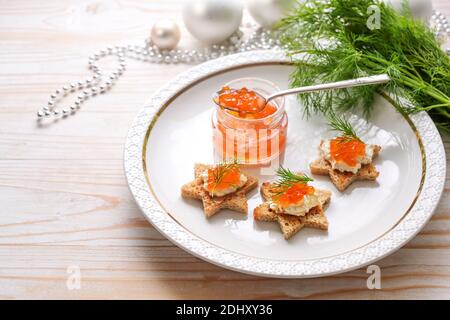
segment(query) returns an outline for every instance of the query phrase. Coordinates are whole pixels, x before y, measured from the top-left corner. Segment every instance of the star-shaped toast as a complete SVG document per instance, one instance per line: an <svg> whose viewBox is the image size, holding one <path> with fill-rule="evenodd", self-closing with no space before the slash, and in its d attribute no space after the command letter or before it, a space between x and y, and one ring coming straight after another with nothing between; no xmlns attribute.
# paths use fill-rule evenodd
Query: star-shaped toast
<svg viewBox="0 0 450 320"><path fill-rule="evenodd" d="M332 168L331 163L322 157L317 159L310 164L310 170L312 174L321 175L329 175L330 179L339 191L343 191L356 180L368 180L372 181L376 180L379 174L375 167L372 163L367 164L363 164L356 174L349 172L343 172ZM380 153L381 147L377 145L374 145L373 160ZM321 147L324 142L322 140L318 149Z"/></svg>
<svg viewBox="0 0 450 320"><path fill-rule="evenodd" d="M278 213L270 209L269 201L271 200L274 194L273 190L274 186L268 182L264 182L261 187L261 193L265 202L254 209L254 219L258 221L274 222L278 222L285 239L288 240L304 227L314 228L324 230L328 230L328 221L324 213L323 207L330 201L331 196L331 192L327 190L320 190L316 189L316 193L319 197L320 205L313 208L308 211L305 216L297 216L286 214Z"/></svg>
<svg viewBox="0 0 450 320"><path fill-rule="evenodd" d="M185 198L197 199L202 201L205 215L208 218L212 216L222 209L229 209L237 212L244 213L248 213L248 206L246 194L258 185L258 181L257 179L246 174L247 182L241 187L233 193L222 196L216 196L212 197L209 192L204 189L203 185L204 181L200 175L206 170L213 167L212 165L199 164L195 164L194 169L194 174L195 178L193 181L182 186L181 191L181 195Z"/></svg>

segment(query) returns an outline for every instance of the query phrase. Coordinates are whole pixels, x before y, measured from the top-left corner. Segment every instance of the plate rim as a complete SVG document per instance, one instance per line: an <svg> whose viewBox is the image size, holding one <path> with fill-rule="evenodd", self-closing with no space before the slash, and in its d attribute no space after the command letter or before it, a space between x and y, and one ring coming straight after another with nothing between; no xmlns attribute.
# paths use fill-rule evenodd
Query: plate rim
<svg viewBox="0 0 450 320"><path fill-rule="evenodd" d="M147 220L161 233L173 243L193 255L216 265L236 271L259 276L286 278L307 278L331 275L349 271L368 265L396 251L414 237L426 224L433 214L438 204L444 189L446 170L446 162L444 146L440 135L432 120L426 112L417 113L409 117L421 137L426 158L422 189L411 209L399 223L377 239L363 246L350 251L330 257L305 260L286 260L251 257L221 248L196 236L180 225L162 208L154 197L146 177L145 158L142 154L150 130L167 104L176 97L181 90L190 85L201 80L206 76L238 67L254 65L260 63L286 63L292 61L282 51L256 50L249 52L234 54L206 62L189 69L178 75L159 90L141 107L128 131L124 151L124 169L129 189Z"/></svg>

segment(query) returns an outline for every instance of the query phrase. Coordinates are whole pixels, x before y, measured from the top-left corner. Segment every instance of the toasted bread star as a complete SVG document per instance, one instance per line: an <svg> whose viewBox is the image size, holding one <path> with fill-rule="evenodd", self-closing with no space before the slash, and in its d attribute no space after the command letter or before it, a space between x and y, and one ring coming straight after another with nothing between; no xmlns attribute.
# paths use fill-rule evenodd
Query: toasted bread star
<svg viewBox="0 0 450 320"><path fill-rule="evenodd" d="M324 230L328 230L328 221L324 213L323 207L330 201L331 196L331 192L326 190L316 190L316 194L318 195L321 205L313 208L307 212L305 216L295 216L287 214L280 214L270 209L269 201L270 201L273 195L272 191L273 187L272 183L265 182L261 187L261 192L265 202L254 209L254 219L259 221L278 222L279 225L286 240L290 238L304 227L309 227Z"/></svg>
<svg viewBox="0 0 450 320"><path fill-rule="evenodd" d="M209 192L204 189L203 184L204 182L200 175L206 170L213 167L212 165L199 164L195 164L194 170L195 180L182 186L181 191L182 197L202 200L205 215L209 218L222 209L229 209L237 212L244 213L248 213L248 206L246 194L258 185L258 181L256 178L246 175L247 181L244 185L235 192L222 196L216 196L212 197Z"/></svg>
<svg viewBox="0 0 450 320"><path fill-rule="evenodd" d="M356 180L368 180L372 181L376 180L379 174L375 167L372 163L362 165L356 174L349 172L343 172L332 168L331 163L322 157L317 159L310 164L310 170L312 174L321 175L329 175L330 179L339 191L343 191ZM379 155L381 150L380 146L375 145L372 159ZM324 142L322 140L321 144Z"/></svg>

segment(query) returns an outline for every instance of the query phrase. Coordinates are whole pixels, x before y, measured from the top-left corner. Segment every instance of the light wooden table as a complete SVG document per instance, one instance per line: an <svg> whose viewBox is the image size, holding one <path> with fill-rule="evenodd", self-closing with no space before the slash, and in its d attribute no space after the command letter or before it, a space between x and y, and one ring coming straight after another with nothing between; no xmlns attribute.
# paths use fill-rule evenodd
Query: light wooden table
<svg viewBox="0 0 450 320"><path fill-rule="evenodd" d="M89 101L77 115L49 126L39 127L35 120L36 109L46 102L49 93L61 85L87 76L86 65L88 55L97 49L147 37L151 23L164 17L180 20L180 4L177 0L110 1L78 0L16 1L0 0L0 295L2 299L32 298L243 298L450 298L450 183L448 174L445 193L433 218L420 234L398 252L379 262L382 270L382 290L367 290L366 285L367 274L364 269L332 277L306 280L282 280L259 278L228 271L197 259L170 243L145 220L127 188L122 165L123 142L128 128L135 114L152 92L188 66L158 65L130 63L127 72L110 93ZM81 289L67 290L68 270L75 272L79 266L81 274ZM434 5L450 16L450 1L438 0ZM448 160L450 156L450 136L444 136Z"/></svg>

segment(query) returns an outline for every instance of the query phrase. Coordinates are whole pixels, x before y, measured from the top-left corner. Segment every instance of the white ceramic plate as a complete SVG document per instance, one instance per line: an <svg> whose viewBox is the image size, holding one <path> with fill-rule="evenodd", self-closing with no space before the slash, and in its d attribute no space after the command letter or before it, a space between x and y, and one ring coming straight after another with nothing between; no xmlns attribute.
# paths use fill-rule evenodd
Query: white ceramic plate
<svg viewBox="0 0 450 320"><path fill-rule="evenodd" d="M155 94L140 111L129 131L125 149L125 171L131 191L146 217L158 230L177 245L200 258L236 271L272 277L315 277L348 271L371 263L397 250L421 230L431 216L441 196L445 180L446 164L444 149L439 134L427 113L416 114L410 119L398 113L393 105L383 97L377 97L373 115L368 122L357 116L352 116L364 141L382 146L382 153L374 162L380 174L377 182L356 182L341 194L326 177L315 177L314 186L331 190L333 194L330 206L325 210L330 224L328 232L314 229L303 229L289 241L284 240L277 224L253 221L252 209L262 201L257 189L249 194L249 212L248 216L223 210L208 220L204 217L201 202L185 200L180 197L180 187L193 179L193 163L213 163L211 118L212 110L211 93L231 79L251 76L268 79L282 88L287 88L289 75L293 68L282 53L270 51L255 51L217 59L195 67L180 75ZM288 138L283 165L294 170L308 171L308 163L316 158L320 139L331 135L321 117L302 118L302 107L293 96L286 99L286 109L289 117ZM260 176L260 182L272 179L267 176Z"/></svg>

